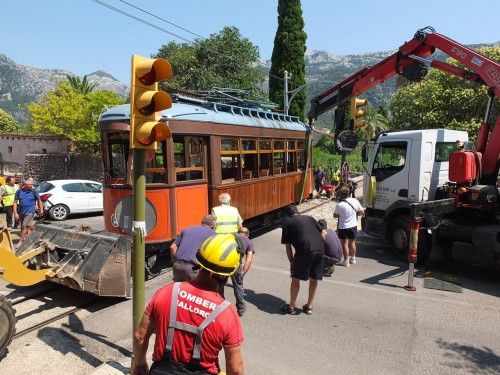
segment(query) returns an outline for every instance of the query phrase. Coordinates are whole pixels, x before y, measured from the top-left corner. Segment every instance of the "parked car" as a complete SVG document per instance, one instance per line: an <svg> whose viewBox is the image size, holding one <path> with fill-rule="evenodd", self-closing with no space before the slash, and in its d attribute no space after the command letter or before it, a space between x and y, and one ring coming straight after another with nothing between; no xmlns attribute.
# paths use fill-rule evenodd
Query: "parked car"
<svg viewBox="0 0 500 375"><path fill-rule="evenodd" d="M44 204L45 210L50 218L57 221L64 220L71 214L76 213L103 212L102 184L98 182L87 180L73 180L55 180L42 182L36 189L40 195L41 199Z"/></svg>

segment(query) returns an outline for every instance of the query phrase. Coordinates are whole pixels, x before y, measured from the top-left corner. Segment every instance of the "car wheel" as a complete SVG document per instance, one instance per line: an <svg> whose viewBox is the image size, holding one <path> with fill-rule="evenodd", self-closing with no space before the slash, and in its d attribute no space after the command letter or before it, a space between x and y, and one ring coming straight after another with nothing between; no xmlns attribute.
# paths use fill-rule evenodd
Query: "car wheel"
<svg viewBox="0 0 500 375"><path fill-rule="evenodd" d="M66 205L58 204L54 206L49 210L49 215L52 220L59 221L65 220L68 217L69 213L69 209Z"/></svg>

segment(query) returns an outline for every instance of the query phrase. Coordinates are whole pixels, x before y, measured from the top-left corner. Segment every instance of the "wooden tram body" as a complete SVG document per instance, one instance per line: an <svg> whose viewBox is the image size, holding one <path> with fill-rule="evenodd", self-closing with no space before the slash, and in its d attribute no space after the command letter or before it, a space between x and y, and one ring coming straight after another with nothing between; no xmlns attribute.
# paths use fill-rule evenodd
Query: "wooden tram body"
<svg viewBox="0 0 500 375"><path fill-rule="evenodd" d="M282 208L310 195L312 191L311 170L306 174L306 156L308 137L308 127L297 118L267 111L224 104L184 100L176 100L171 108L162 113L162 119L167 121L172 132L172 138L158 144L157 151L147 154L146 179L146 244L158 244L171 241L185 227L198 224L214 205L218 205L218 196L225 191L232 196L232 204L238 208L246 226L250 221L255 225L261 225L276 218ZM121 234L132 234L133 212L132 187L132 158L129 149L129 125L130 109L127 104L109 109L101 115L99 122L102 142L104 174L104 217L106 230Z"/></svg>

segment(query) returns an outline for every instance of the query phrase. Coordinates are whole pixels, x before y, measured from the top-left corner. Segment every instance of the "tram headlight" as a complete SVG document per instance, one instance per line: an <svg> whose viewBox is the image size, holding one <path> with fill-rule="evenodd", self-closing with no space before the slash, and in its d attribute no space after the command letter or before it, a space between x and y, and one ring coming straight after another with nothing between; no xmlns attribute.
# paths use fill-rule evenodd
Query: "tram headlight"
<svg viewBox="0 0 500 375"><path fill-rule="evenodd" d="M130 148L143 149L156 149L156 142L165 140L171 137L171 132L169 128L168 123L160 121L161 117L161 111L172 107L172 101L169 95L165 92L158 89L158 82L168 79L171 79L173 75L171 66L169 62L163 59L151 59L133 54L132 59L130 125Z"/></svg>

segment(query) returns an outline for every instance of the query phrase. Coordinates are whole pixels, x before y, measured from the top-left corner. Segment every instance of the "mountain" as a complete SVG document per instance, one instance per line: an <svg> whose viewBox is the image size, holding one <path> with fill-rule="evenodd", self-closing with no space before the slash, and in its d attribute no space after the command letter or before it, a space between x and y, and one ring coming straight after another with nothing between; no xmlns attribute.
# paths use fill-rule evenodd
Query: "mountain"
<svg viewBox="0 0 500 375"><path fill-rule="evenodd" d="M40 69L18 64L4 54L0 54L0 108L1 108L14 116L18 122L24 122L27 118L27 113L23 106L38 100L45 94L55 88L57 82L61 80L66 80L66 75L73 75L73 73L65 70L51 69ZM97 88L99 89L112 91L124 97L128 95L129 91L128 85L119 81L111 75L103 71L97 71L88 75L88 78L91 83L97 83Z"/></svg>
<svg viewBox="0 0 500 375"><path fill-rule="evenodd" d="M48 69L41 69L17 64L5 55L0 54L0 107L12 115L20 122L24 122L27 118L27 112L22 106L40 99L47 92L54 89L56 82L62 79L66 79L66 75L72 73L64 70ZM343 56L320 50L306 51L305 60L308 101L326 89L364 67L375 65L389 55L393 54L396 50ZM90 82L96 82L99 89L105 89L113 91L124 97L129 94L129 85L121 82L105 71L98 71L88 75ZM368 100L371 106L385 105L396 88L396 76L362 94ZM333 122L333 110L320 117L318 125L327 127ZM268 76L271 64L270 60L261 61L262 68ZM473 44L468 47L475 49L486 46L500 46L499 42L487 44ZM441 60L445 60L447 56L437 50L434 57ZM267 91L267 83L262 88ZM291 91L295 87L290 87Z"/></svg>

